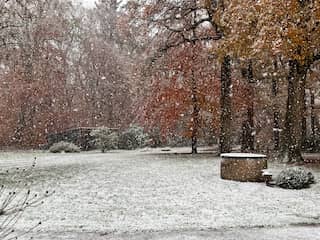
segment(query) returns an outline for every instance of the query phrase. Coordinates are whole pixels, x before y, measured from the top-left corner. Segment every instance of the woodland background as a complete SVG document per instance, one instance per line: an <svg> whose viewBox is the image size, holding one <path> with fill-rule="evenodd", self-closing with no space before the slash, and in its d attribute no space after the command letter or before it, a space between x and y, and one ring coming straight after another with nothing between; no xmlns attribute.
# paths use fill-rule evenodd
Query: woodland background
<svg viewBox="0 0 320 240"><path fill-rule="evenodd" d="M231 151L232 145L240 144L242 151L279 152L287 154L289 161L302 161L301 152L307 149L315 150L320 142L317 104L319 96L320 56L320 2L315 0L262 1L242 0L185 0L181 1L153 0L128 1L112 0L98 0L95 8L88 9L67 0L0 0L0 143L1 147L36 148L46 143L46 135L77 127L95 127L104 126L112 128L126 129L132 124L142 125L147 133L165 144L171 139L189 141L195 154L199 144L219 143L221 153Z"/></svg>

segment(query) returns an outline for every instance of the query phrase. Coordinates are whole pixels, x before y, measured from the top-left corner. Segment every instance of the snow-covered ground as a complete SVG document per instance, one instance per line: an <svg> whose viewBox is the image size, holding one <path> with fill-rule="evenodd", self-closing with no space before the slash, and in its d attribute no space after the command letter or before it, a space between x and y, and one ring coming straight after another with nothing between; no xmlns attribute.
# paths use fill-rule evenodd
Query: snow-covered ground
<svg viewBox="0 0 320 240"><path fill-rule="evenodd" d="M36 156L37 166L31 179L33 191L40 192L55 190L55 194L46 200L44 204L36 208L28 209L16 226L21 232L41 220L43 224L32 234L35 239L49 240L54 239L158 239L264 239L320 239L320 184L315 184L311 188L297 191L266 187L263 183L242 183L220 179L220 158L208 153L197 156L182 154L173 154L174 151L182 152L190 149L180 149L167 152L146 149L134 151L116 151L109 153L92 152L76 154L53 154L38 152L0 153L0 169L30 165ZM270 168L278 171L285 166L272 164ZM316 178L320 179L320 172L315 170Z"/></svg>

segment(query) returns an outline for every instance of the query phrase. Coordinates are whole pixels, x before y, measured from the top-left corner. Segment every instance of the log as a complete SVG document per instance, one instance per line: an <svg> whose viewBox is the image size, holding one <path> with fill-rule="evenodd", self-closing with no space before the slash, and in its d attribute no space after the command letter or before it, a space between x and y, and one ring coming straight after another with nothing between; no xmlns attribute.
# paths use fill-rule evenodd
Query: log
<svg viewBox="0 0 320 240"><path fill-rule="evenodd" d="M267 168L267 161L266 156L261 154L243 153L226 153L221 155L222 159L221 164L221 177L222 179L238 181L245 182L265 182L265 179L262 174L262 170Z"/></svg>

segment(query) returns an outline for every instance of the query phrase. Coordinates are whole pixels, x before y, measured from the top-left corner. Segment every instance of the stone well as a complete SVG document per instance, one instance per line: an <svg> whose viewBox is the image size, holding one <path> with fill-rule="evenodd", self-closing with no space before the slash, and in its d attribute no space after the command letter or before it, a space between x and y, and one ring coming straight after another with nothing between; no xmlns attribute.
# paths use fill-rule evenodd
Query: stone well
<svg viewBox="0 0 320 240"><path fill-rule="evenodd" d="M267 168L267 162L266 155L259 154L245 153L225 153L221 155L222 159L221 164L221 177L222 179L239 181L244 182L262 182L265 180L262 174L262 170Z"/></svg>

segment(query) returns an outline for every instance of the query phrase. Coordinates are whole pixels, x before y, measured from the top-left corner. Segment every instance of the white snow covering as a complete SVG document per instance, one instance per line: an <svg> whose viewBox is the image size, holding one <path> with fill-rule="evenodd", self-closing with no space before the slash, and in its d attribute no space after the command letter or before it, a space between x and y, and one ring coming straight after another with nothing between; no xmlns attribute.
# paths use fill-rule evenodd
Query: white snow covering
<svg viewBox="0 0 320 240"><path fill-rule="evenodd" d="M262 172L263 177L264 176L268 176L268 175L272 176L272 171L271 173L270 169L263 169Z"/></svg>
<svg viewBox="0 0 320 240"><path fill-rule="evenodd" d="M220 157L227 158L264 158L267 156L262 154L246 153L224 153L220 155L222 156Z"/></svg>
<svg viewBox="0 0 320 240"><path fill-rule="evenodd" d="M35 156L37 157L37 166L34 172L33 192L42 192L49 189L57 192L37 208L28 209L16 226L18 231L25 231L40 220L42 224L33 235L34 239L160 239L271 239L277 235L279 239L320 239L319 231L312 227L293 227L308 224L320 224L320 184L313 185L310 189L296 190L289 190L268 187L261 183L244 183L224 180L220 179L220 158L210 154L194 155L166 153L159 151L115 151L105 154L94 152L75 154L53 154L37 152L19 153L0 153L1 165L2 169L30 164ZM300 232L303 238L290 238L290 232ZM270 169L280 171L284 166L271 164ZM315 176L319 179L319 172L315 171ZM259 236L262 232L266 238Z"/></svg>

